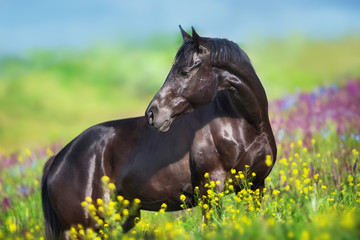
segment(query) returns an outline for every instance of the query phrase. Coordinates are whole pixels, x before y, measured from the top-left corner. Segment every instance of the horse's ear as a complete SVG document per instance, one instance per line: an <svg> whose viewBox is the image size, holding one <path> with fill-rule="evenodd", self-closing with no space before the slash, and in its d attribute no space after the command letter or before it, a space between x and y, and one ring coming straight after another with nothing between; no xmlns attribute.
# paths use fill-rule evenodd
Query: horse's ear
<svg viewBox="0 0 360 240"><path fill-rule="evenodd" d="M191 40L192 38L186 31L185 32L181 26L180 24L179 26L183 39L184 42L187 41Z"/></svg>
<svg viewBox="0 0 360 240"><path fill-rule="evenodd" d="M192 33L193 45L197 47L198 50L202 52L206 52L207 50L205 46L204 45L204 41L196 32L193 26L192 28Z"/></svg>

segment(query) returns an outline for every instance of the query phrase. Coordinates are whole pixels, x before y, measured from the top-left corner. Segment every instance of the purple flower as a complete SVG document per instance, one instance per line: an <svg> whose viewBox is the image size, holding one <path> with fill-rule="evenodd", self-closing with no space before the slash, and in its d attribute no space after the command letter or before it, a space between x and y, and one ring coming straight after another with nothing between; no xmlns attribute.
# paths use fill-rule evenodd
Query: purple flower
<svg viewBox="0 0 360 240"><path fill-rule="evenodd" d="M28 197L30 192L28 187L24 185L22 185L18 187L18 192L23 195L23 196Z"/></svg>
<svg viewBox="0 0 360 240"><path fill-rule="evenodd" d="M2 207L4 210L5 211L6 211L12 206L11 201L11 199L6 197L5 197L2 202Z"/></svg>
<svg viewBox="0 0 360 240"><path fill-rule="evenodd" d="M278 141L285 139L293 140L299 130L304 136L303 142L311 147L311 139L314 132L318 132L326 139L330 133L328 123L332 123L343 141L345 140L349 130L360 132L360 111L357 110L360 103L360 81L349 80L344 86L340 87L333 84L329 87L320 87L310 93L298 93L270 102L270 114L272 126ZM357 142L360 141L360 135L358 134L352 136Z"/></svg>

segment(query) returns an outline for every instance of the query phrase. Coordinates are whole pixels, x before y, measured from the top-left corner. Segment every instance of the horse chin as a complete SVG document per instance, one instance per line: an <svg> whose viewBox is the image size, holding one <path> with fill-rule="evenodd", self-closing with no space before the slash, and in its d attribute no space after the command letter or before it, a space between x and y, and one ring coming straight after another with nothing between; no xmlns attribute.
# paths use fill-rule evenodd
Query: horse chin
<svg viewBox="0 0 360 240"><path fill-rule="evenodd" d="M168 132L171 126L174 119L171 119L167 120L156 130L160 133L164 133Z"/></svg>

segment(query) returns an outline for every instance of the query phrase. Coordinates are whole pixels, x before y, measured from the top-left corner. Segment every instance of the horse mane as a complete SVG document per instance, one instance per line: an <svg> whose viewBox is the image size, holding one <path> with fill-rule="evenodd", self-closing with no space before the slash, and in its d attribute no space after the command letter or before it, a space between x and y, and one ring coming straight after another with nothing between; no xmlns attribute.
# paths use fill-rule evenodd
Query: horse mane
<svg viewBox="0 0 360 240"><path fill-rule="evenodd" d="M242 64L246 63L251 65L251 62L249 58L245 52L235 43L226 39L214 38L205 38L205 40L209 47L210 53L210 59L212 63L219 64L229 63L230 62L237 65L238 64Z"/></svg>
<svg viewBox="0 0 360 240"><path fill-rule="evenodd" d="M245 52L235 43L229 40L220 38L205 38L205 37L201 39L203 39L208 46L210 53L210 60L212 64L218 65L218 64L222 65L230 62L236 65L239 64L248 64L252 67L251 61ZM184 53L192 48L186 47L192 44L192 41L187 41L182 44L177 53L175 59L181 58L183 55L185 58L190 55ZM186 59L187 62L191 59Z"/></svg>

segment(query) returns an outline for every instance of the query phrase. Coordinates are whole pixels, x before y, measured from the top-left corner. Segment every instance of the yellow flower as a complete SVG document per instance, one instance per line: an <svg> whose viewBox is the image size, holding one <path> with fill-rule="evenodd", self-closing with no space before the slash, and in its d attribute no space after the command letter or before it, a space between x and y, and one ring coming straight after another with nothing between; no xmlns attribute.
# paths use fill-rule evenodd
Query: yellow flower
<svg viewBox="0 0 360 240"><path fill-rule="evenodd" d="M275 220L272 218L268 218L266 222L268 226L270 226L271 227L275 225Z"/></svg>
<svg viewBox="0 0 360 240"><path fill-rule="evenodd" d="M123 214L126 216L130 215L129 214L129 210L125 208L124 210L123 208Z"/></svg>
<svg viewBox="0 0 360 240"><path fill-rule="evenodd" d="M322 189L326 189L327 187L324 185L321 186Z"/></svg>
<svg viewBox="0 0 360 240"><path fill-rule="evenodd" d="M16 221L13 219L8 218L6 221L6 223L10 232L12 233L16 232L17 228Z"/></svg>
<svg viewBox="0 0 360 240"><path fill-rule="evenodd" d="M353 149L352 152L355 156L359 155L359 152L355 149Z"/></svg>
<svg viewBox="0 0 360 240"><path fill-rule="evenodd" d="M302 145L302 141L300 140L298 140L297 144L300 148Z"/></svg>
<svg viewBox="0 0 360 240"><path fill-rule="evenodd" d="M280 193L280 191L275 189L274 191L273 189L273 195L276 195Z"/></svg>
<svg viewBox="0 0 360 240"><path fill-rule="evenodd" d="M255 177L256 175L255 171L254 173L253 171L252 176Z"/></svg>
<svg viewBox="0 0 360 240"><path fill-rule="evenodd" d="M113 209L116 205L117 204L113 201L110 201L109 204L109 208Z"/></svg>
<svg viewBox="0 0 360 240"><path fill-rule="evenodd" d="M118 212L116 215L115 213L115 220L120 221L121 220L121 216Z"/></svg>
<svg viewBox="0 0 360 240"><path fill-rule="evenodd" d="M86 198L85 196L85 201L89 203L93 202L92 201L92 198L88 196Z"/></svg>
<svg viewBox="0 0 360 240"><path fill-rule="evenodd" d="M140 204L141 202L141 200L137 198L136 198L133 200L135 204Z"/></svg>
<svg viewBox="0 0 360 240"><path fill-rule="evenodd" d="M88 206L90 211L96 211L96 209L94 205L93 204L89 204L89 206Z"/></svg>
<svg viewBox="0 0 360 240"><path fill-rule="evenodd" d="M273 162L272 164L271 156L269 155L267 155L265 160L265 164L269 167L272 166Z"/></svg>
<svg viewBox="0 0 360 240"><path fill-rule="evenodd" d="M117 199L120 203L121 202L124 200L124 197L123 197L119 195L118 194Z"/></svg>
<svg viewBox="0 0 360 240"><path fill-rule="evenodd" d="M109 189L113 191L114 189L115 191L116 187L114 183L109 183L108 185Z"/></svg>
<svg viewBox="0 0 360 240"><path fill-rule="evenodd" d="M310 239L310 235L308 231L304 230L301 235L301 238L300 239L306 240Z"/></svg>
<svg viewBox="0 0 360 240"><path fill-rule="evenodd" d="M30 157L32 154L30 150L31 149L26 148L25 150L25 154Z"/></svg>
<svg viewBox="0 0 360 240"><path fill-rule="evenodd" d="M99 206L98 209L100 212L104 212L104 207L103 206Z"/></svg>
<svg viewBox="0 0 360 240"><path fill-rule="evenodd" d="M162 208L158 211L161 213L165 213L165 209L163 208Z"/></svg>
<svg viewBox="0 0 360 240"><path fill-rule="evenodd" d="M53 151L49 148L48 149L47 147L46 152L48 156L53 156L54 155Z"/></svg>
<svg viewBox="0 0 360 240"><path fill-rule="evenodd" d="M128 206L130 204L129 200L125 199L123 202L124 206Z"/></svg>
<svg viewBox="0 0 360 240"><path fill-rule="evenodd" d="M186 196L183 194L180 195L180 199L183 203L186 199Z"/></svg>
<svg viewBox="0 0 360 240"><path fill-rule="evenodd" d="M348 180L349 182L353 182L354 179L352 175L348 175Z"/></svg>
<svg viewBox="0 0 360 240"><path fill-rule="evenodd" d="M103 203L103 200L99 198L97 200L97 204L100 205L104 204Z"/></svg>
<svg viewBox="0 0 360 240"><path fill-rule="evenodd" d="M220 185L222 183L219 181L220 180L216 181L216 185Z"/></svg>
<svg viewBox="0 0 360 240"><path fill-rule="evenodd" d="M310 183L311 180L308 178L307 177L304 181L305 185L306 184Z"/></svg>
<svg viewBox="0 0 360 240"><path fill-rule="evenodd" d="M209 205L208 207L208 204L203 204L203 209L206 209L204 210L208 209Z"/></svg>
<svg viewBox="0 0 360 240"><path fill-rule="evenodd" d="M165 203L164 202L161 206L161 208L167 208L167 204Z"/></svg>
<svg viewBox="0 0 360 240"><path fill-rule="evenodd" d="M209 178L209 173L207 171L204 175L205 178Z"/></svg>
<svg viewBox="0 0 360 240"><path fill-rule="evenodd" d="M71 227L70 230L70 234L74 234L73 235L77 234L77 232L75 228L73 227Z"/></svg>
<svg viewBox="0 0 360 240"><path fill-rule="evenodd" d="M270 177L266 177L265 181L266 180L267 181L271 181L271 178Z"/></svg>
<svg viewBox="0 0 360 240"><path fill-rule="evenodd" d="M101 179L101 181L105 184L107 184L110 180L111 179L107 176L103 176Z"/></svg>
<svg viewBox="0 0 360 240"><path fill-rule="evenodd" d="M231 169L231 174L236 174L236 170L235 169Z"/></svg>

